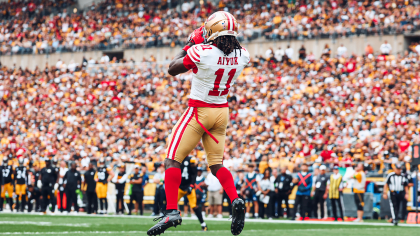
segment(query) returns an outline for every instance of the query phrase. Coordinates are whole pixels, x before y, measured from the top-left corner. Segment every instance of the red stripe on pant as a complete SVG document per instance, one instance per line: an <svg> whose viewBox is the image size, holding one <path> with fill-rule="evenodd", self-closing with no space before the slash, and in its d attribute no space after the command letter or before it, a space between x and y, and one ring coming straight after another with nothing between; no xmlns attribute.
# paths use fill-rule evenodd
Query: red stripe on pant
<svg viewBox="0 0 420 236"><path fill-rule="evenodd" d="M181 139L182 139L183 134L186 128L191 120L193 116L193 114L191 114L190 117L189 117L187 122L183 128L181 132L175 147L173 153L173 160L175 157L175 155Z"/></svg>
<svg viewBox="0 0 420 236"><path fill-rule="evenodd" d="M172 135L171 140L171 142L168 148L168 154L167 158L174 159L174 154L173 157L170 157L170 151L175 138L178 131L178 130L182 124L185 118L188 114L188 113L191 108L188 108L187 111L186 111L184 116L179 124L177 128L173 134L170 135Z"/></svg>

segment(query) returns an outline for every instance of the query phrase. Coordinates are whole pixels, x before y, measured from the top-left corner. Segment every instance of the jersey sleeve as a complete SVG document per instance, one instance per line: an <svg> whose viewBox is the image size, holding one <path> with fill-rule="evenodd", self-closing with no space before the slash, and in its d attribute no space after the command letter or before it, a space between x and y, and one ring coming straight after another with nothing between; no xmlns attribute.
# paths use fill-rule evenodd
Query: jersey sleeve
<svg viewBox="0 0 420 236"><path fill-rule="evenodd" d="M193 73L194 71L194 74L197 69L197 64L198 66L203 56L203 50L200 45L194 45L187 50L187 54L184 58L183 63L186 69L191 70L189 69L193 69Z"/></svg>
<svg viewBox="0 0 420 236"><path fill-rule="evenodd" d="M204 49L203 51L202 45L194 45L187 50L187 54L194 63L200 63L201 58L202 60Z"/></svg>
<svg viewBox="0 0 420 236"><path fill-rule="evenodd" d="M189 70L192 69L197 68L195 63L194 63L191 58L188 54L184 57L183 61L184 67Z"/></svg>

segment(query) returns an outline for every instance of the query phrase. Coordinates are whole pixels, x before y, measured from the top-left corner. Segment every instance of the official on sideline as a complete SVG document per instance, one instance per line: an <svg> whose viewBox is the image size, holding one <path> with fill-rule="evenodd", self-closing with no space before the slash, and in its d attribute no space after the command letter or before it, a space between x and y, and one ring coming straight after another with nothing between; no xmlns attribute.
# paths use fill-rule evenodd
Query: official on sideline
<svg viewBox="0 0 420 236"><path fill-rule="evenodd" d="M386 179L386 182L384 187L383 198L386 199L390 196L389 202L392 216L392 220L395 226L398 224L398 216L400 205L404 200L404 199L408 199L408 180L405 176L401 175L401 170L402 166L400 164L396 164L393 172L389 173Z"/></svg>

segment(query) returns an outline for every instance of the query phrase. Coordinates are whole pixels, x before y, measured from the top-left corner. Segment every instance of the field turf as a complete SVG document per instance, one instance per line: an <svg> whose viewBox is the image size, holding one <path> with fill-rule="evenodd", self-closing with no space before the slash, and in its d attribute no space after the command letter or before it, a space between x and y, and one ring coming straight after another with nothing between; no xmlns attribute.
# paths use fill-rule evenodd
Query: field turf
<svg viewBox="0 0 420 236"><path fill-rule="evenodd" d="M114 235L119 236L146 235L146 231L154 224L152 218L109 216L105 217L99 216L77 216L69 215L65 216L59 215L52 216L48 215L43 216L31 214L12 214L2 213L0 216L0 235L90 235ZM271 223L257 222L247 221L242 236L279 236L319 236L334 235L339 236L362 235L378 235L382 236L409 235L419 235L420 227L397 227L380 223L376 225L369 223L358 225L352 223L340 224L312 224L283 221L271 221ZM227 219L221 220L206 220L210 231L201 233L199 224L197 220L188 219L184 219L181 226L167 231L164 235L185 235L225 236L230 235L230 223Z"/></svg>

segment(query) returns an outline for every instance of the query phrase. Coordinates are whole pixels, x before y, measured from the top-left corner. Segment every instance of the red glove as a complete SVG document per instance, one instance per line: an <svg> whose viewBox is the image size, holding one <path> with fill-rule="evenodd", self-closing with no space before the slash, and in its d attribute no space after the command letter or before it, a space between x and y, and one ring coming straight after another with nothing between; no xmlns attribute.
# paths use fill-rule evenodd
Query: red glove
<svg viewBox="0 0 420 236"><path fill-rule="evenodd" d="M188 38L188 42L194 44L192 45L199 44L200 44L204 42L205 41L203 29L204 29L204 26L201 26L201 27L195 30L190 34ZM187 45L182 49L186 51L191 47Z"/></svg>

